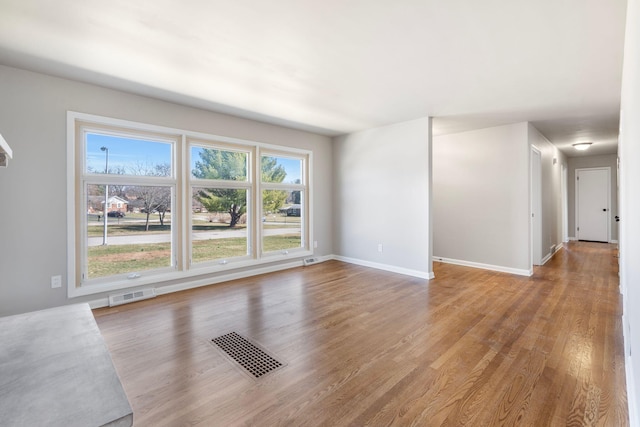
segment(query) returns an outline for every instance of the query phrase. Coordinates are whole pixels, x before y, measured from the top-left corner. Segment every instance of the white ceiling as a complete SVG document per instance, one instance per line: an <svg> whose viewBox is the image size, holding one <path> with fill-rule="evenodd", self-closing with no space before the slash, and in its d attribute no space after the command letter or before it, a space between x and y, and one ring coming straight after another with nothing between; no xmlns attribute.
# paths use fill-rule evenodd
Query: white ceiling
<svg viewBox="0 0 640 427"><path fill-rule="evenodd" d="M0 63L120 89L190 105L331 135L335 135L427 116L434 116L434 131L439 134L528 120L562 149L577 141L593 141L589 154L616 153L626 0L240 0L228 1L206 0L82 0L0 0Z"/></svg>

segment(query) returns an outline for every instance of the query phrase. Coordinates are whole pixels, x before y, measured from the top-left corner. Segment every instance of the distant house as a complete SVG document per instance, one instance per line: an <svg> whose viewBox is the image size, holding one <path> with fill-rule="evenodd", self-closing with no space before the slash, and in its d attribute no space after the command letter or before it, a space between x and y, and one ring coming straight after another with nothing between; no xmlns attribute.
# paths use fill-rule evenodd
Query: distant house
<svg viewBox="0 0 640 427"><path fill-rule="evenodd" d="M286 215L287 216L294 216L299 217L301 214L301 205L299 204L294 204L289 206L285 207L279 209L279 212Z"/></svg>
<svg viewBox="0 0 640 427"><path fill-rule="evenodd" d="M128 208L129 201L117 196L113 196L109 198L107 207L106 212L110 212L115 211L126 213ZM102 206L104 203L104 199L101 204Z"/></svg>

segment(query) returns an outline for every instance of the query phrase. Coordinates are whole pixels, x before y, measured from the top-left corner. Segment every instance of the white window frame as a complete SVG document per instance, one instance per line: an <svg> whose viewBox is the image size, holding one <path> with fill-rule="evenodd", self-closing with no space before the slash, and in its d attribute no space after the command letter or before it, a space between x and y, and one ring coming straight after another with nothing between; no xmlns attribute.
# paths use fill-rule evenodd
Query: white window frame
<svg viewBox="0 0 640 427"><path fill-rule="evenodd" d="M68 294L70 298L136 287L173 282L186 286L191 283L195 286L207 283L207 275L212 276L239 269L255 267L280 260L287 261L299 260L314 253L310 244L313 240L313 205L311 175L313 151L160 126L70 111L67 114L67 229L67 260ZM172 141L172 177L135 177L136 183L154 185L171 185L173 190L171 215L172 251L172 268L145 271L134 279L126 277L117 278L113 276L84 283L80 273L87 249L86 228L87 204L83 197L84 191L78 191L86 182L84 140L78 132L82 124L104 133L123 131L125 136L149 137L154 140ZM247 170L250 184L247 211L247 235L249 248L247 257L230 258L226 263L221 260L191 264L191 226L192 222L191 193L192 183L190 165L190 143L202 147L204 142L212 144L212 148L233 149L252 153ZM263 253L261 216L262 204L262 189L272 188L272 184L279 189L298 189L304 187L305 216L301 231L303 247L281 252ZM262 154L303 159L303 183L300 188L295 184L261 183L260 161ZM131 182L132 176L91 174L91 183L104 184ZM221 185L235 185L220 179L210 184L198 179L196 186L217 188Z"/></svg>
<svg viewBox="0 0 640 427"><path fill-rule="evenodd" d="M247 251L245 256L211 258L210 260L197 263L193 262L192 252L193 248L193 234L190 229L193 222L193 212L190 208L188 221L189 229L187 242L189 265L191 269L204 269L220 265L224 266L231 263L245 263L256 257L255 250L255 235L253 222L254 211L253 194L255 190L253 170L251 166L255 160L255 147L247 146L238 144L232 145L213 140L209 140L193 138L187 138L188 162L189 168L193 159L191 157L192 147L198 147L223 151L239 152L247 154L247 181L239 181L216 179L203 179L193 177L190 168L188 173L189 179L189 190L187 194L191 196L193 189L200 188L244 189L247 193L247 204L246 211L247 221L246 225L247 235Z"/></svg>
<svg viewBox="0 0 640 427"><path fill-rule="evenodd" d="M301 161L301 184L266 182L262 181L261 168L258 172L259 190L259 209L262 210L263 205L262 194L263 190L301 191L304 195L301 201L301 245L300 247L271 251L264 251L263 223L260 219L258 247L262 258L271 258L281 256L295 255L297 253L306 253L310 250L309 237L309 211L310 207L308 189L309 176L308 172L309 158L307 153L295 153L275 148L272 149L266 148L259 150L257 162L259 168L260 167L263 156L278 157L282 157L299 160Z"/></svg>

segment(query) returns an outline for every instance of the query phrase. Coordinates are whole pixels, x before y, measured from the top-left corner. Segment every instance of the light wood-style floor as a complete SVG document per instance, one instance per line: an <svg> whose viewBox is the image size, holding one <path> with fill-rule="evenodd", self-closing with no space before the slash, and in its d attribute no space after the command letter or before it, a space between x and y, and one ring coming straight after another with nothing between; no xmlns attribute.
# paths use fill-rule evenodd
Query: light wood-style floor
<svg viewBox="0 0 640 427"><path fill-rule="evenodd" d="M134 426L224 426L247 425L265 426L466 425L581 426L585 425L628 426L619 289L614 245L571 242L530 278L443 264L435 264L436 279L429 281L334 261L163 296L133 304L94 311L134 411ZM287 363L286 367L255 381L212 346L210 339L232 331L253 339Z"/></svg>

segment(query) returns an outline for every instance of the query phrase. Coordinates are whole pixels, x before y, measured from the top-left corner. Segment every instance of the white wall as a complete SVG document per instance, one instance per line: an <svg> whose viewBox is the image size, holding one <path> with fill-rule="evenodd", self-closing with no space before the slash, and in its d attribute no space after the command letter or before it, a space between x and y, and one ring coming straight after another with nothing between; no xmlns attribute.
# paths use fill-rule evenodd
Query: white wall
<svg viewBox="0 0 640 427"><path fill-rule="evenodd" d="M562 165L567 163L566 157L537 130L533 125L529 124L528 131L529 143L537 148L541 153L541 192L542 196L541 211L541 246L542 250L541 257L543 261L553 255L551 248L556 247L562 243L562 193L561 189L562 181ZM554 165L554 158L556 162Z"/></svg>
<svg viewBox="0 0 640 427"><path fill-rule="evenodd" d="M335 219L334 242L335 254L355 262L424 277L431 274L431 254L429 248L429 181L430 117L359 132L334 138L334 203ZM383 252L378 251L378 244L383 244Z"/></svg>
<svg viewBox="0 0 640 427"><path fill-rule="evenodd" d="M66 195L66 132L67 110L75 111L176 128L312 150L313 158L314 236L318 242L317 255L329 255L333 253L331 140L327 137L192 108L95 86L1 66L0 68L0 131L13 149L14 157L7 169L0 169L0 315L7 315L104 297L100 295L70 300L66 298L67 288L50 289L50 276L61 274L65 284L67 263Z"/></svg>
<svg viewBox="0 0 640 427"><path fill-rule="evenodd" d="M621 120L619 146L620 168L620 274L624 305L623 326L625 330L625 342L628 398L630 409L631 426L640 426L638 411L640 404L640 365L638 361L640 353L640 282L640 122L640 49L640 0L628 0L627 22L625 41L621 108Z"/></svg>
<svg viewBox="0 0 640 427"><path fill-rule="evenodd" d="M442 258L455 262L480 264L487 267L524 274L530 270L529 217L529 157L528 124L524 122L515 124L433 137L433 250L435 259Z"/></svg>
<svg viewBox="0 0 640 427"><path fill-rule="evenodd" d="M578 157L572 157L568 158L568 212L569 234L570 238L575 238L576 234L576 210L575 201L576 177L575 170L582 168L609 167L611 172L610 200L611 212L611 233L610 240L618 241L618 224L614 218L618 213L617 174L617 155L613 154L611 155L605 155Z"/></svg>

